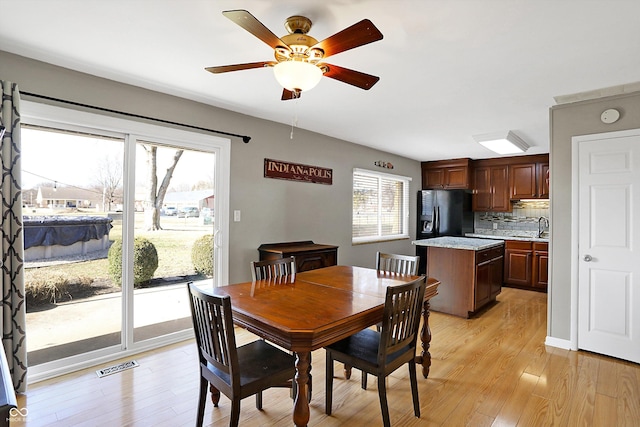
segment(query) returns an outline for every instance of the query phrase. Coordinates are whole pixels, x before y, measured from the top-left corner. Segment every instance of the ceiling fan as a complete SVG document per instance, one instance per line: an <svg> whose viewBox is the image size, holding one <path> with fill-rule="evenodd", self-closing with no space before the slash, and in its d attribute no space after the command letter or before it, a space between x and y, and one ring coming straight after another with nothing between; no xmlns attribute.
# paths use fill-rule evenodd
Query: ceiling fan
<svg viewBox="0 0 640 427"><path fill-rule="evenodd" d="M379 77L326 63L324 60L330 56L383 39L383 35L370 20L365 19L319 42L314 38L307 34L312 25L311 20L303 16L291 16L285 20L285 27L289 34L279 38L251 14L245 10L222 11L222 14L255 36L274 49L275 61L265 61L221 66L207 67L206 70L215 74L256 68L273 67L277 80L284 88L281 100L286 100L300 98L301 92L311 89L325 76L367 90L379 81Z"/></svg>

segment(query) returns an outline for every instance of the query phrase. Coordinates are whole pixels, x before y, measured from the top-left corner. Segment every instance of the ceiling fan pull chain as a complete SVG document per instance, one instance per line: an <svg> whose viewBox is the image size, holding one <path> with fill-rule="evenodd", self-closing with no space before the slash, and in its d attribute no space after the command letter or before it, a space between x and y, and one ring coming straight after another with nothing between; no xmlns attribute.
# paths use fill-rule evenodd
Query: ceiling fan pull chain
<svg viewBox="0 0 640 427"><path fill-rule="evenodd" d="M291 127L290 139L293 140L294 127L297 127L298 119L298 111L297 105L299 97L295 97L293 100L293 109L294 109Z"/></svg>

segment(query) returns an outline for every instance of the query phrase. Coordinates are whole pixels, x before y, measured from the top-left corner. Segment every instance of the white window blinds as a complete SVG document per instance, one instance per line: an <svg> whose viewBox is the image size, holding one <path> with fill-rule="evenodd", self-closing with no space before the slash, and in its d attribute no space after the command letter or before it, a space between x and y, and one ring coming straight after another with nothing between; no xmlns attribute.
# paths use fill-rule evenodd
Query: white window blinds
<svg viewBox="0 0 640 427"><path fill-rule="evenodd" d="M409 184L411 178L376 172L359 169L354 169L353 176L353 194L352 243L363 243L376 241L409 238L408 228L409 210Z"/></svg>

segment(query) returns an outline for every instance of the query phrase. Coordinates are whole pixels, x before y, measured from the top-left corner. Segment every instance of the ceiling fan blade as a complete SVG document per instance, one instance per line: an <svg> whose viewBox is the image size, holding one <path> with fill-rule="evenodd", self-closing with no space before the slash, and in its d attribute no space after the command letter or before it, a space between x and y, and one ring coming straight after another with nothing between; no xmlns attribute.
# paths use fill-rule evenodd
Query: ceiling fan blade
<svg viewBox="0 0 640 427"><path fill-rule="evenodd" d="M290 50L287 44L286 44L248 11L244 10L231 10L229 11L223 11L222 14L247 31L255 36L274 49L277 47L284 47Z"/></svg>
<svg viewBox="0 0 640 427"><path fill-rule="evenodd" d="M363 89L368 90L379 81L379 77L353 70L329 64L323 63L321 64L326 70L323 75Z"/></svg>
<svg viewBox="0 0 640 427"><path fill-rule="evenodd" d="M282 95L281 100L285 100L298 99L301 97L301 91L291 91L285 88L283 91Z"/></svg>
<svg viewBox="0 0 640 427"><path fill-rule="evenodd" d="M269 67L274 65L277 63L273 61L264 61L262 62L258 62L250 63L219 66L208 67L204 69L215 74L249 69Z"/></svg>
<svg viewBox="0 0 640 427"><path fill-rule="evenodd" d="M373 23L369 19L365 19L321 41L311 48L321 48L324 52L324 58L328 57L347 50L374 42L382 39L383 35Z"/></svg>

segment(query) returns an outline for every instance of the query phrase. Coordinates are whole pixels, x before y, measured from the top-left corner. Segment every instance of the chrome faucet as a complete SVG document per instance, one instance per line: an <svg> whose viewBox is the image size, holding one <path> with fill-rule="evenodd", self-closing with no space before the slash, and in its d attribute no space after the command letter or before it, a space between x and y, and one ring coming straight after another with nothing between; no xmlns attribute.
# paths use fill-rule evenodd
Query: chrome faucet
<svg viewBox="0 0 640 427"><path fill-rule="evenodd" d="M543 216L539 218L538 223L538 238L540 238L544 232L547 227L548 229L549 225L549 220L545 217Z"/></svg>

